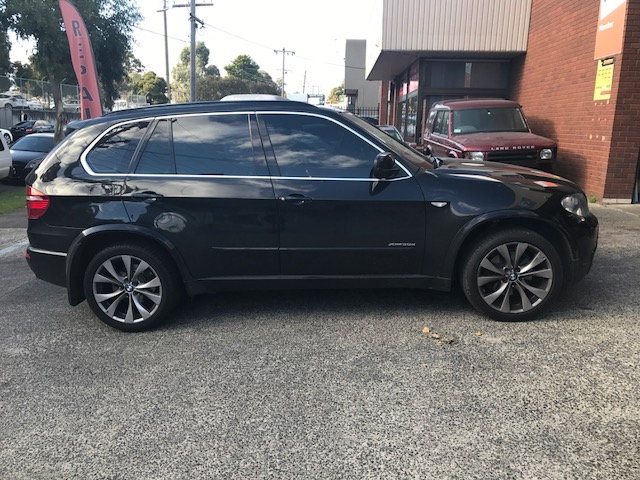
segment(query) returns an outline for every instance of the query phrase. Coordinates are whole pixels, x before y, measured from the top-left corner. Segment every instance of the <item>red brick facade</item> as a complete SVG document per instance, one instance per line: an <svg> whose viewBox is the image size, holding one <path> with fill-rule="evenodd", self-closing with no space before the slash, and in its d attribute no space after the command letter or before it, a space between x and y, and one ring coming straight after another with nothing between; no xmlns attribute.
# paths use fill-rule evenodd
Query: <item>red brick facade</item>
<svg viewBox="0 0 640 480"><path fill-rule="evenodd" d="M597 64L593 58L600 1L592 0L533 0L527 54L513 61L511 98L521 103L534 132L557 140L559 147L557 173L579 183L588 195L594 195L598 199L631 201L637 176L640 151L640 43L640 0L628 0L624 46L623 53L615 56L613 88L610 101L593 101Z"/></svg>

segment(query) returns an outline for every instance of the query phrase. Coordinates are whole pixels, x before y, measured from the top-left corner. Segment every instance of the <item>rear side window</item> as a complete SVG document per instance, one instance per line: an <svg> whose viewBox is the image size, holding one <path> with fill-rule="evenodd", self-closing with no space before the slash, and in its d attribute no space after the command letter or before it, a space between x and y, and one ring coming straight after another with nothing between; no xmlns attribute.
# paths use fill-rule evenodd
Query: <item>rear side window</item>
<svg viewBox="0 0 640 480"><path fill-rule="evenodd" d="M436 133L447 136L449 133L449 111L447 110L438 112L436 117L433 132Z"/></svg>
<svg viewBox="0 0 640 480"><path fill-rule="evenodd" d="M149 120L124 124L109 130L107 134L100 140L86 156L86 163L93 172L102 174L127 173L130 162L137 147L144 135L149 124Z"/></svg>
<svg viewBox="0 0 640 480"><path fill-rule="evenodd" d="M248 115L238 114L236 115L215 115L180 117L173 119L171 123L176 170L176 174L191 175L230 175L245 176L266 175L265 170L256 164L253 154Z"/></svg>
<svg viewBox="0 0 640 480"><path fill-rule="evenodd" d="M136 169L136 173L141 174L175 174L175 164L173 160L172 149L170 138L170 120L160 120L157 124L147 143L143 153L141 156Z"/></svg>

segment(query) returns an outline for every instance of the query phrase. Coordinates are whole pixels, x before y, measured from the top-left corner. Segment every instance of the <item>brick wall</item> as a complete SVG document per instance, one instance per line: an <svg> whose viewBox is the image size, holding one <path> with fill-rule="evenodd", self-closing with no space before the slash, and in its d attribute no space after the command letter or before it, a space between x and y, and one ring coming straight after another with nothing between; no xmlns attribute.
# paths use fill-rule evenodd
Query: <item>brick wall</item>
<svg viewBox="0 0 640 480"><path fill-rule="evenodd" d="M635 77L640 65L640 0L628 0L627 27L624 55L617 55L615 59L613 93L610 101L593 102L597 63L593 58L600 1L594 0L533 0L527 53L514 61L511 97L521 103L529 120L532 131L554 139L558 142L559 150L556 172L577 182L588 195L594 195L600 200L604 198L631 200L636 174L640 141L640 84Z"/></svg>

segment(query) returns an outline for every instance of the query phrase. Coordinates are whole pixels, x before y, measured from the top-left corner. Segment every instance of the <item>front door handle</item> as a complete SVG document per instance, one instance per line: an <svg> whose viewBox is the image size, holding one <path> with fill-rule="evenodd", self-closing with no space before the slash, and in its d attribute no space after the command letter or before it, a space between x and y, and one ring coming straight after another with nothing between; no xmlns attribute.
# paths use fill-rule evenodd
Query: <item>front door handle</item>
<svg viewBox="0 0 640 480"><path fill-rule="evenodd" d="M285 202L295 205L300 205L311 202L313 199L302 194L293 193L295 194L290 194L285 197L283 196L279 197L279 200Z"/></svg>
<svg viewBox="0 0 640 480"><path fill-rule="evenodd" d="M163 197L163 195L157 193L152 191L143 191L141 192L135 192L131 194L132 198L137 199L143 200L148 202L152 202L158 199Z"/></svg>

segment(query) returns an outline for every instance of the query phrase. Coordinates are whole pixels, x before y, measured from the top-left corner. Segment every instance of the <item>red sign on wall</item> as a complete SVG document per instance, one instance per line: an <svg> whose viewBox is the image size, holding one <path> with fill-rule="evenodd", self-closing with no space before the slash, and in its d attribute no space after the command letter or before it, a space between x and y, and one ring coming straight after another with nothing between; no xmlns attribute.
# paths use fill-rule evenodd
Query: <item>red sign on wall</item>
<svg viewBox="0 0 640 480"><path fill-rule="evenodd" d="M599 59L613 56L622 52L624 28L627 0L600 0L600 11L596 37L594 59Z"/></svg>

